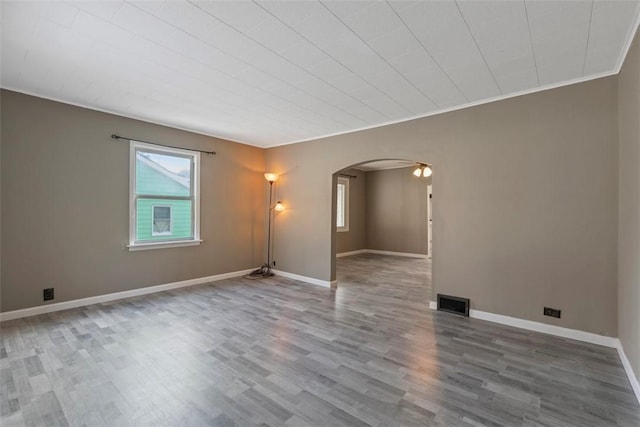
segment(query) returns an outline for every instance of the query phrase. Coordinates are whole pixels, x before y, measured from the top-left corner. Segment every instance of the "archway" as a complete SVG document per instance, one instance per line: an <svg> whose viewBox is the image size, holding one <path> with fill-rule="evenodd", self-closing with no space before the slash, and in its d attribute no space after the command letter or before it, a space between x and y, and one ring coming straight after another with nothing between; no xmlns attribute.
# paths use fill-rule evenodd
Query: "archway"
<svg viewBox="0 0 640 427"><path fill-rule="evenodd" d="M429 299L433 300L430 243L432 236L429 232L430 212L428 208L429 197L428 190L432 184L431 163L427 161L400 159L371 159L343 168L332 173L331 278L333 286L339 286L341 281L345 284L345 277L364 274L363 269L377 260L384 262L387 269L393 269L393 265L403 265L408 275L410 268L416 274L426 275L424 284L429 288ZM366 280L374 280L379 270L374 270ZM409 259L425 261L414 262ZM413 172L421 172L416 176Z"/></svg>

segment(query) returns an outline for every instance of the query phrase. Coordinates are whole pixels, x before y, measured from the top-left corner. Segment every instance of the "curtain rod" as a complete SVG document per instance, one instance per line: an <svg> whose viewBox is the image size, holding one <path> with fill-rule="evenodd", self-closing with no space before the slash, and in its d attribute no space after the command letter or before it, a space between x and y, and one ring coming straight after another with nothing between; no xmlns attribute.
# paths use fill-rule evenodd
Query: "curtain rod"
<svg viewBox="0 0 640 427"><path fill-rule="evenodd" d="M119 140L136 141L154 145L185 150L199 152L205 154L212 155L216 155L216 151L207 151L180 147L169 145L150 142L134 138L123 137L112 133L111 137L112 139Z"/></svg>
<svg viewBox="0 0 640 427"><path fill-rule="evenodd" d="M357 176L353 175L339 173L338 175L344 177L350 178L357 179Z"/></svg>

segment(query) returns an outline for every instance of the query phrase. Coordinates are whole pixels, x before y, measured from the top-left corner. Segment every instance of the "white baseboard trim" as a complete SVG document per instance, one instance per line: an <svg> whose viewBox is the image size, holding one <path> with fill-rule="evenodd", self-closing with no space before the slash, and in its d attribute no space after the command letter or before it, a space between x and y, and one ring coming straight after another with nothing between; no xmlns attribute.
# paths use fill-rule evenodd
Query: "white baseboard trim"
<svg viewBox="0 0 640 427"><path fill-rule="evenodd" d="M429 255L425 254L410 253L402 252L387 251L377 250L367 249L366 251L367 253L385 255L398 256L416 258L427 259Z"/></svg>
<svg viewBox="0 0 640 427"><path fill-rule="evenodd" d="M366 253L368 251L365 249L359 249L361 250L357 250L346 252L338 253L336 254L336 258L338 258Z"/></svg>
<svg viewBox="0 0 640 427"><path fill-rule="evenodd" d="M605 336L573 329L512 317L478 310L470 309L469 317L529 330L590 343L604 346L612 348L617 348L619 342L618 338ZM430 301L429 308L434 310L438 309L436 301Z"/></svg>
<svg viewBox="0 0 640 427"><path fill-rule="evenodd" d="M616 348L617 348L619 356L636 397L636 398L640 404L640 383L637 378L629 361L624 351L621 341L618 338Z"/></svg>
<svg viewBox="0 0 640 427"><path fill-rule="evenodd" d="M0 313L0 322L26 317L53 312L121 299L164 291L174 289L198 285L230 278L242 276L249 273L255 269L244 270L226 273L164 284L146 287L125 291L101 295L79 299L28 308Z"/></svg>
<svg viewBox="0 0 640 427"><path fill-rule="evenodd" d="M375 254L397 256L426 259L428 258L428 254L422 254L401 252L387 251L368 249L362 249L348 252L338 253L336 254L336 258L366 253Z"/></svg>
<svg viewBox="0 0 640 427"><path fill-rule="evenodd" d="M327 288L330 288L334 282L327 281L305 276L300 275L283 271L272 269L272 272L279 276L296 280L315 285L320 286Z"/></svg>
<svg viewBox="0 0 640 427"><path fill-rule="evenodd" d="M518 318L470 309L470 317L525 329L580 341L604 346L612 348L616 348L616 343L618 339L614 337L610 337L573 329Z"/></svg>

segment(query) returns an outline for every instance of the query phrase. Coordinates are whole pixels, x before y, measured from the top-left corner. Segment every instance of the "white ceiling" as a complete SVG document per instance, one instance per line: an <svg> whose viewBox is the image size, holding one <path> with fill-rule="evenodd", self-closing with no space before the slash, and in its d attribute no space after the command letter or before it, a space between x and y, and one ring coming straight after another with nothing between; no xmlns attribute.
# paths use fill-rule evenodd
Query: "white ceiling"
<svg viewBox="0 0 640 427"><path fill-rule="evenodd" d="M263 2L161 1L1 2L1 86L9 89L264 147L317 138L414 118L545 88L618 72L637 24L640 1L448 1L269 1Z"/></svg>
<svg viewBox="0 0 640 427"><path fill-rule="evenodd" d="M412 161L388 159L390 160L381 160L363 163L352 168L363 171L371 171L392 169L412 167L416 167L418 162Z"/></svg>

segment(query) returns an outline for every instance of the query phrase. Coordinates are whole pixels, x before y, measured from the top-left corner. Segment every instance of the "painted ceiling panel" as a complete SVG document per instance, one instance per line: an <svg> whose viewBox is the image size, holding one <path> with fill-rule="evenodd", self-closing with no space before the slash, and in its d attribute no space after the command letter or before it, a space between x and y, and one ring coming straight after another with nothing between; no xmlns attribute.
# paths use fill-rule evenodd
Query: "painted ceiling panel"
<svg viewBox="0 0 640 427"><path fill-rule="evenodd" d="M550 1L531 0L431 1L198 1L129 1L25 2L8 0L1 3L1 87L13 90L264 147L308 140L397 122L618 72L627 47L638 26L640 0Z"/></svg>

